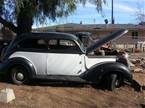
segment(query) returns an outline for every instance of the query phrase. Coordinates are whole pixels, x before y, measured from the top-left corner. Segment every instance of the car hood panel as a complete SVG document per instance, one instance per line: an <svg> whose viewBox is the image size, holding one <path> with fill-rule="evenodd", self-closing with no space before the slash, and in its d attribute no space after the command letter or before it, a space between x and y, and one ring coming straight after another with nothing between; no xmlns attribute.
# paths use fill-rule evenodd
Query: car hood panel
<svg viewBox="0 0 145 108"><path fill-rule="evenodd" d="M106 36L102 38L98 41L94 43L93 42L93 46L92 44L91 46L87 48L87 53L93 52L95 49L110 41L120 37L127 33L128 31L129 30L122 29L120 30L119 30L115 32L110 35Z"/></svg>

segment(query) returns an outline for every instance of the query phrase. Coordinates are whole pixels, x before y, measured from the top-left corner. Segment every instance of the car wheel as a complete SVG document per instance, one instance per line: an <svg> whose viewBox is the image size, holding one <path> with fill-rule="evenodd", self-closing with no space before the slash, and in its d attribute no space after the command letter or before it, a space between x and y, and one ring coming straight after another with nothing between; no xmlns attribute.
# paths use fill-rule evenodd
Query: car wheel
<svg viewBox="0 0 145 108"><path fill-rule="evenodd" d="M11 77L12 81L14 84L18 84L19 85L24 84L28 82L28 78L27 69L25 67L21 66L14 66L11 70Z"/></svg>
<svg viewBox="0 0 145 108"><path fill-rule="evenodd" d="M106 79L108 79L107 82L107 86L108 90L114 91L115 89L120 87L122 84L122 78L120 77L116 74L110 74L108 78Z"/></svg>

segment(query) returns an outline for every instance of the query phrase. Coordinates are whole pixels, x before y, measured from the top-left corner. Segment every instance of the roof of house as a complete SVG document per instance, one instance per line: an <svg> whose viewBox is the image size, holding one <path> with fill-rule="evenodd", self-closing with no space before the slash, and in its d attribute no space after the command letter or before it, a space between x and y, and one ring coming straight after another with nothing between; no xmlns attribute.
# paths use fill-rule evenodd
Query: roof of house
<svg viewBox="0 0 145 108"><path fill-rule="evenodd" d="M65 24L53 26L38 28L33 31L42 31L40 30L45 31L60 31L64 32L71 31L102 31L107 30L105 31L110 30L116 30L121 29L136 30L145 30L145 25L141 25L129 24L82 24L68 23L69 24Z"/></svg>

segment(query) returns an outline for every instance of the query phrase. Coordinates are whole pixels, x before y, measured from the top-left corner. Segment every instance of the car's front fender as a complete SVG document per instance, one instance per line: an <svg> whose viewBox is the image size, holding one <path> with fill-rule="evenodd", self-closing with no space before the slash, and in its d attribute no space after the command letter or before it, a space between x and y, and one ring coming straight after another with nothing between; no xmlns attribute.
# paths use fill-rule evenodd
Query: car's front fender
<svg viewBox="0 0 145 108"><path fill-rule="evenodd" d="M114 62L105 62L103 63L97 64L93 66L89 69L83 74L81 76L82 78L88 81L96 82L96 83L100 82L103 77L112 73L118 73L116 74L122 75L123 78L128 80L131 81L132 81L132 74L130 70L124 65L120 63Z"/></svg>

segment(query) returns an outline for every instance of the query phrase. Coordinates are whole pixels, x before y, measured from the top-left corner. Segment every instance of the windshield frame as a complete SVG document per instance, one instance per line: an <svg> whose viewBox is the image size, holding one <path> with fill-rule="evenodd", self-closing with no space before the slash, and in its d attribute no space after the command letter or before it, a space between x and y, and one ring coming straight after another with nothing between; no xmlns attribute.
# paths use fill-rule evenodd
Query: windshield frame
<svg viewBox="0 0 145 108"><path fill-rule="evenodd" d="M84 45L78 37L77 42L78 44L83 53L86 53L86 49L88 49L84 47Z"/></svg>

